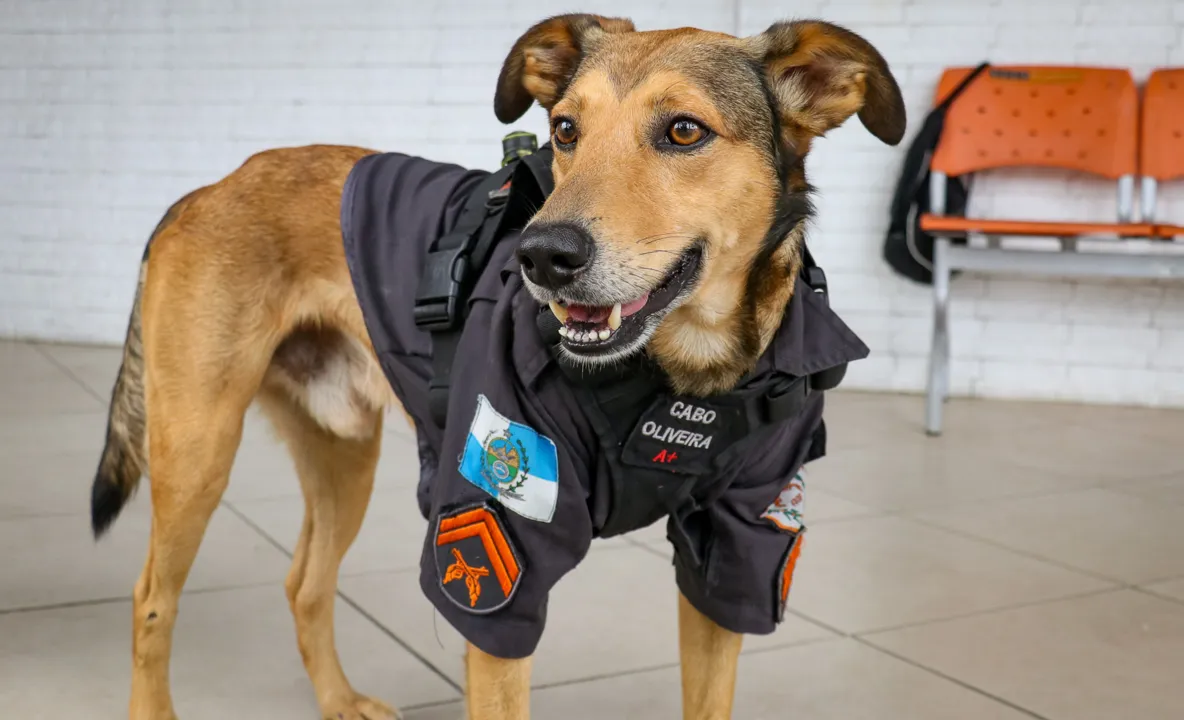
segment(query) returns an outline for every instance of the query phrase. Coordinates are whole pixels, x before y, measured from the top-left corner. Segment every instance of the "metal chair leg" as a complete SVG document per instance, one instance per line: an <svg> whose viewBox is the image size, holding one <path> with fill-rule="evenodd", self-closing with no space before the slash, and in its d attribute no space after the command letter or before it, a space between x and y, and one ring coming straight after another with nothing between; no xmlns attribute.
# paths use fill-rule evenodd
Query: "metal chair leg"
<svg viewBox="0 0 1184 720"><path fill-rule="evenodd" d="M934 321L931 348L927 392L925 425L927 434L934 436L941 435L943 404L949 390L949 374L950 352L948 316L950 269L948 253L949 245L949 238L937 238L935 242L933 280L934 304Z"/></svg>

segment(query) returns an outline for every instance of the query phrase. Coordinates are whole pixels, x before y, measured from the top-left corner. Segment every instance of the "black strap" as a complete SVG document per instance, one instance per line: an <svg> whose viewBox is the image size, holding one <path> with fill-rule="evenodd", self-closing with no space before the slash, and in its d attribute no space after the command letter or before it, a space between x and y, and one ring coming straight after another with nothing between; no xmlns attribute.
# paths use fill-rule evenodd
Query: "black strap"
<svg viewBox="0 0 1184 720"><path fill-rule="evenodd" d="M413 310L416 326L432 334L432 375L428 387L429 410L435 422L443 428L446 416L452 367L466 312L465 303L474 282L488 257L508 196L508 183L515 168L513 164L490 175L474 188L452 231L436 240L426 256Z"/></svg>
<svg viewBox="0 0 1184 720"><path fill-rule="evenodd" d="M473 285L484 270L495 245L508 231L507 225L516 218L523 221L533 214L553 189L550 167L551 150L545 146L543 150L511 158L505 166L481 181L472 191L452 231L437 239L426 256L413 310L416 326L432 334L432 375L428 387L429 409L434 421L443 428L446 420L452 368L467 311L466 304Z"/></svg>
<svg viewBox="0 0 1184 720"><path fill-rule="evenodd" d="M950 107L955 99L957 99L980 74L990 67L990 63L984 61L974 68L934 109L944 112Z"/></svg>
<svg viewBox="0 0 1184 720"><path fill-rule="evenodd" d="M818 266L807 245L803 241L802 248L802 261L803 259L802 271L805 281L812 291L825 296L828 290L826 277L824 272L820 266Z"/></svg>
<svg viewBox="0 0 1184 720"><path fill-rule="evenodd" d="M519 157L522 167L528 172L535 182L542 198L548 198L554 189L554 180L551 168L553 152L548 142L535 153Z"/></svg>
<svg viewBox="0 0 1184 720"><path fill-rule="evenodd" d="M437 239L430 248L426 257L413 309L415 324L421 329L434 332L455 329L463 319L459 306L465 286L472 281L470 256L476 244L478 232L490 216L499 213L504 206L504 202L496 203L495 196L509 180L515 167L509 166L483 179L473 190L452 231Z"/></svg>

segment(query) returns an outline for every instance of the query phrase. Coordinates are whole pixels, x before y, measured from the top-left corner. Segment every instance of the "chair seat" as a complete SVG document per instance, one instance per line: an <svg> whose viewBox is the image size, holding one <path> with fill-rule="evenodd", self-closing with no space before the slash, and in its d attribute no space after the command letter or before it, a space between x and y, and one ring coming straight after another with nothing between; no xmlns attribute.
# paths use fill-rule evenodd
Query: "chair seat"
<svg viewBox="0 0 1184 720"><path fill-rule="evenodd" d="M1154 237L1156 227L1150 224L1136 223L1092 223L981 219L926 214L921 217L921 229L932 234L943 235L961 235L967 233L979 233L989 235L1063 237L1097 236L1142 237Z"/></svg>

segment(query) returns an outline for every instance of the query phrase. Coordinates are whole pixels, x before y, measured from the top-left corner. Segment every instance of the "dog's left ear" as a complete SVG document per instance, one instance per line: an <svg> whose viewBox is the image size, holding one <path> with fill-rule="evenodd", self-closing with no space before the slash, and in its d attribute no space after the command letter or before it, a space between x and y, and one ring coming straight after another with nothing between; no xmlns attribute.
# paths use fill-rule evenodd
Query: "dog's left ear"
<svg viewBox="0 0 1184 720"><path fill-rule="evenodd" d="M819 136L843 123L856 112L864 126L877 138L889 145L897 145L904 136L906 122L904 102L896 81L880 53L862 37L841 27L821 21L798 21L775 24L762 34L749 39L761 60L780 111L783 130L791 141L803 131L808 137Z"/></svg>
<svg viewBox="0 0 1184 720"><path fill-rule="evenodd" d="M635 28L631 20L586 14L569 14L549 18L533 26L514 44L505 61L499 77L494 103L495 114L502 123L511 123L518 119L527 111L534 100L549 110L561 97L582 59L605 33L633 32Z"/></svg>

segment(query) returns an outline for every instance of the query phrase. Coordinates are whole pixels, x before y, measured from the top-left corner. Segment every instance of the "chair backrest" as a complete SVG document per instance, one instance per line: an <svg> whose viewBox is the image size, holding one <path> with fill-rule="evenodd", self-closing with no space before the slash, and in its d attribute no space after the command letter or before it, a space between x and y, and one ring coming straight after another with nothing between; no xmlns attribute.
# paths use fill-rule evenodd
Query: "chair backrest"
<svg viewBox="0 0 1184 720"><path fill-rule="evenodd" d="M1174 69L1160 69L1153 72L1147 81L1144 91L1142 118L1142 134L1140 156L1140 174L1158 181L1166 181L1184 177L1184 68Z"/></svg>
<svg viewBox="0 0 1184 720"><path fill-rule="evenodd" d="M972 82L950 107L941 137L931 162L932 170L952 176L999 167L1053 167L1079 171L1113 179L1132 177L1137 172L1138 122L1139 111L1137 89L1128 69L1054 66L992 66ZM949 93L973 68L952 68L945 71L938 87L937 103Z"/></svg>

